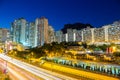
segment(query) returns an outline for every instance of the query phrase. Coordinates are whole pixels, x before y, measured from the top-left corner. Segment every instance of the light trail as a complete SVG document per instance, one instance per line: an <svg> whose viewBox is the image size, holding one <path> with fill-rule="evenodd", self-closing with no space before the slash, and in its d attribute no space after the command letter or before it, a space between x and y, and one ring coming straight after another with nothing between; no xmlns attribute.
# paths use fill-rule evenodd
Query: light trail
<svg viewBox="0 0 120 80"><path fill-rule="evenodd" d="M11 74L13 70L17 72L16 73L20 76L26 78L23 80L39 80L24 70L20 69L20 68L15 66L10 63L6 64L9 66L7 67L9 71L8 75L10 72ZM11 68L12 71L10 71ZM19 79L17 76L16 77ZM9 68L10 68L10 69L9 70ZM13 73L13 75L14 75L14 74ZM16 79L15 78L15 80L16 80Z"/></svg>
<svg viewBox="0 0 120 80"><path fill-rule="evenodd" d="M23 69L35 75L40 77L41 78L45 79L46 80L77 80L77 79L63 75L55 73L56 72L53 72L40 68L34 66L26 63L24 62L18 61L20 60L12 59L11 57L1 54L0 53L0 57L5 60Z"/></svg>
<svg viewBox="0 0 120 80"><path fill-rule="evenodd" d="M12 69L8 67L8 70L16 77L20 80L26 80L26 78L20 76L17 72Z"/></svg>

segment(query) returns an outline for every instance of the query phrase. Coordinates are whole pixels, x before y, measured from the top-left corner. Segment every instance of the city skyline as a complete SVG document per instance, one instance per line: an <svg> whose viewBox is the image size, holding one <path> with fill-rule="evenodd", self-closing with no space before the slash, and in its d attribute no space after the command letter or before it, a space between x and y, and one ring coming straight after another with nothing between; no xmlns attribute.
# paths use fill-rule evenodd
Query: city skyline
<svg viewBox="0 0 120 80"><path fill-rule="evenodd" d="M112 43L112 42L116 44L120 44L119 42L120 40L119 34L120 26L120 21L116 21L111 24L103 26L100 28L87 27L82 29L80 29L74 28L76 29L67 28L66 33L65 33L61 30L57 31L53 31L55 30L49 25L49 22L47 18L43 17L39 18L38 18L34 21L36 22L32 22L28 23L25 18L20 18L16 20L12 23L11 29L10 33L11 31L11 40L14 42L21 43L25 46L32 46L30 47L43 46L45 42L46 43L51 43L55 41L59 43L64 42L85 42L91 44L108 44Z"/></svg>
<svg viewBox="0 0 120 80"><path fill-rule="evenodd" d="M27 21L31 22L38 18L42 16L46 16L44 17L48 18L50 24L55 30L55 31L59 30L63 28L64 24L80 22L83 23L88 23L94 26L95 27L100 27L108 24L112 24L112 22L117 21L120 19L120 15L119 17L120 11L119 12L120 6L120 1L118 0L97 0L99 1L93 0L73 0L54 0L48 1L50 0L43 0L45 1L39 0L34 0L36 1L30 0L26 0L22 1L18 0L10 0L12 1L5 0L1 0L0 3L0 8L1 12L2 12L0 16L1 18L0 23L0 27L3 28L10 28L11 22L12 22L16 19L22 17L24 17Z"/></svg>

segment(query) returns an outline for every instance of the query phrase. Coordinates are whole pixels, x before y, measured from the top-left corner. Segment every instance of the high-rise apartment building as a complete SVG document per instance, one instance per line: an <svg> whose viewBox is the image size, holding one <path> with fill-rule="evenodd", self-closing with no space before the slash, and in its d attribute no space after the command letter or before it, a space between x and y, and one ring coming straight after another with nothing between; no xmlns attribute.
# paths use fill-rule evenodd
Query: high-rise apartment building
<svg viewBox="0 0 120 80"><path fill-rule="evenodd" d="M28 43L29 41L29 46L34 47L36 47L35 42L36 36L35 31L36 33L35 24L34 22L30 22L29 25L29 36Z"/></svg>
<svg viewBox="0 0 120 80"><path fill-rule="evenodd" d="M82 30L83 32L83 38L82 42L85 42L90 43L92 40L92 33L91 28L87 27L89 28L86 28Z"/></svg>
<svg viewBox="0 0 120 80"><path fill-rule="evenodd" d="M0 28L0 43L5 43L6 40L9 40L9 36L10 36L9 30L4 28Z"/></svg>
<svg viewBox="0 0 120 80"><path fill-rule="evenodd" d="M75 38L76 34L76 29L67 29L68 41L68 42L72 42L76 41L76 36Z"/></svg>
<svg viewBox="0 0 120 80"><path fill-rule="evenodd" d="M105 29L103 28L95 28L94 31L94 41L97 42L105 42Z"/></svg>
<svg viewBox="0 0 120 80"><path fill-rule="evenodd" d="M24 45L27 45L28 43L28 30L29 32L28 27L28 23L27 22L24 18L20 18L16 20L12 23L11 27L12 39L14 42L20 43Z"/></svg>
<svg viewBox="0 0 120 80"><path fill-rule="evenodd" d="M83 36L83 31L81 30L76 30L76 35L75 35L77 43L78 42L82 42Z"/></svg>
<svg viewBox="0 0 120 80"><path fill-rule="evenodd" d="M49 25L48 24L48 19L44 18L46 17L40 17L42 18L37 18L35 22L36 30L36 35L37 33L36 38L36 46L39 45L41 46L45 43L49 43L48 36Z"/></svg>
<svg viewBox="0 0 120 80"><path fill-rule="evenodd" d="M49 26L48 29L48 42L51 43L55 41L55 32L52 26Z"/></svg>
<svg viewBox="0 0 120 80"><path fill-rule="evenodd" d="M120 42L120 21L118 22L114 22L113 24L109 25L107 26L109 26L108 31L108 40L109 42L118 43Z"/></svg>
<svg viewBox="0 0 120 80"><path fill-rule="evenodd" d="M62 34L62 42L68 42L68 33L64 33L66 34Z"/></svg>
<svg viewBox="0 0 120 80"><path fill-rule="evenodd" d="M63 38L63 33L60 29L60 31L56 31L55 34L55 41L59 43L63 41L62 36Z"/></svg>

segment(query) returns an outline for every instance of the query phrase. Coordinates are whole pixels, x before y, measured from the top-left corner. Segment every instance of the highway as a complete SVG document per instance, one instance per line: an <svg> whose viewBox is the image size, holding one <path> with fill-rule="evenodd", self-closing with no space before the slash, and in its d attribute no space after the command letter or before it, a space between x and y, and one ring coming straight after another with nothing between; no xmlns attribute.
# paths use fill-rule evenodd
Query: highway
<svg viewBox="0 0 120 80"><path fill-rule="evenodd" d="M8 74L12 80L42 80L42 79L35 76L28 72L27 72L24 70L16 66L11 64L12 63L7 63L8 67L7 67L9 71Z"/></svg>
<svg viewBox="0 0 120 80"><path fill-rule="evenodd" d="M9 72L13 74L15 76L20 80L36 80L37 78L36 79L32 77L28 74L25 74L28 72L25 73L25 70L41 78L40 80L42 79L45 80L77 80L77 79L70 77L60 74L50 71L40 68L37 67L24 62L14 59L13 59L10 57L6 55L2 54L0 54L0 58L1 58L12 64L16 65L15 66L11 66L10 64L7 65L8 71ZM14 67L16 66L20 68L21 68L21 70ZM22 70L23 68L24 70L24 71ZM27 77L22 77L25 76Z"/></svg>

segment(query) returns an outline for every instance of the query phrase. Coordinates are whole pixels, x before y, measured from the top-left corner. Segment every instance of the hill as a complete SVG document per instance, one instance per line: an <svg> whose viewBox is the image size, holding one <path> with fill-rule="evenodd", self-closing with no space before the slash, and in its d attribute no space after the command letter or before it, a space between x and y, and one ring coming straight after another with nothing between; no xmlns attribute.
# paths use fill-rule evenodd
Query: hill
<svg viewBox="0 0 120 80"><path fill-rule="evenodd" d="M67 29L73 29L80 30L88 27L92 28L94 27L90 24L77 23L73 23L75 24L65 24L63 28L60 30L64 33L67 33Z"/></svg>

